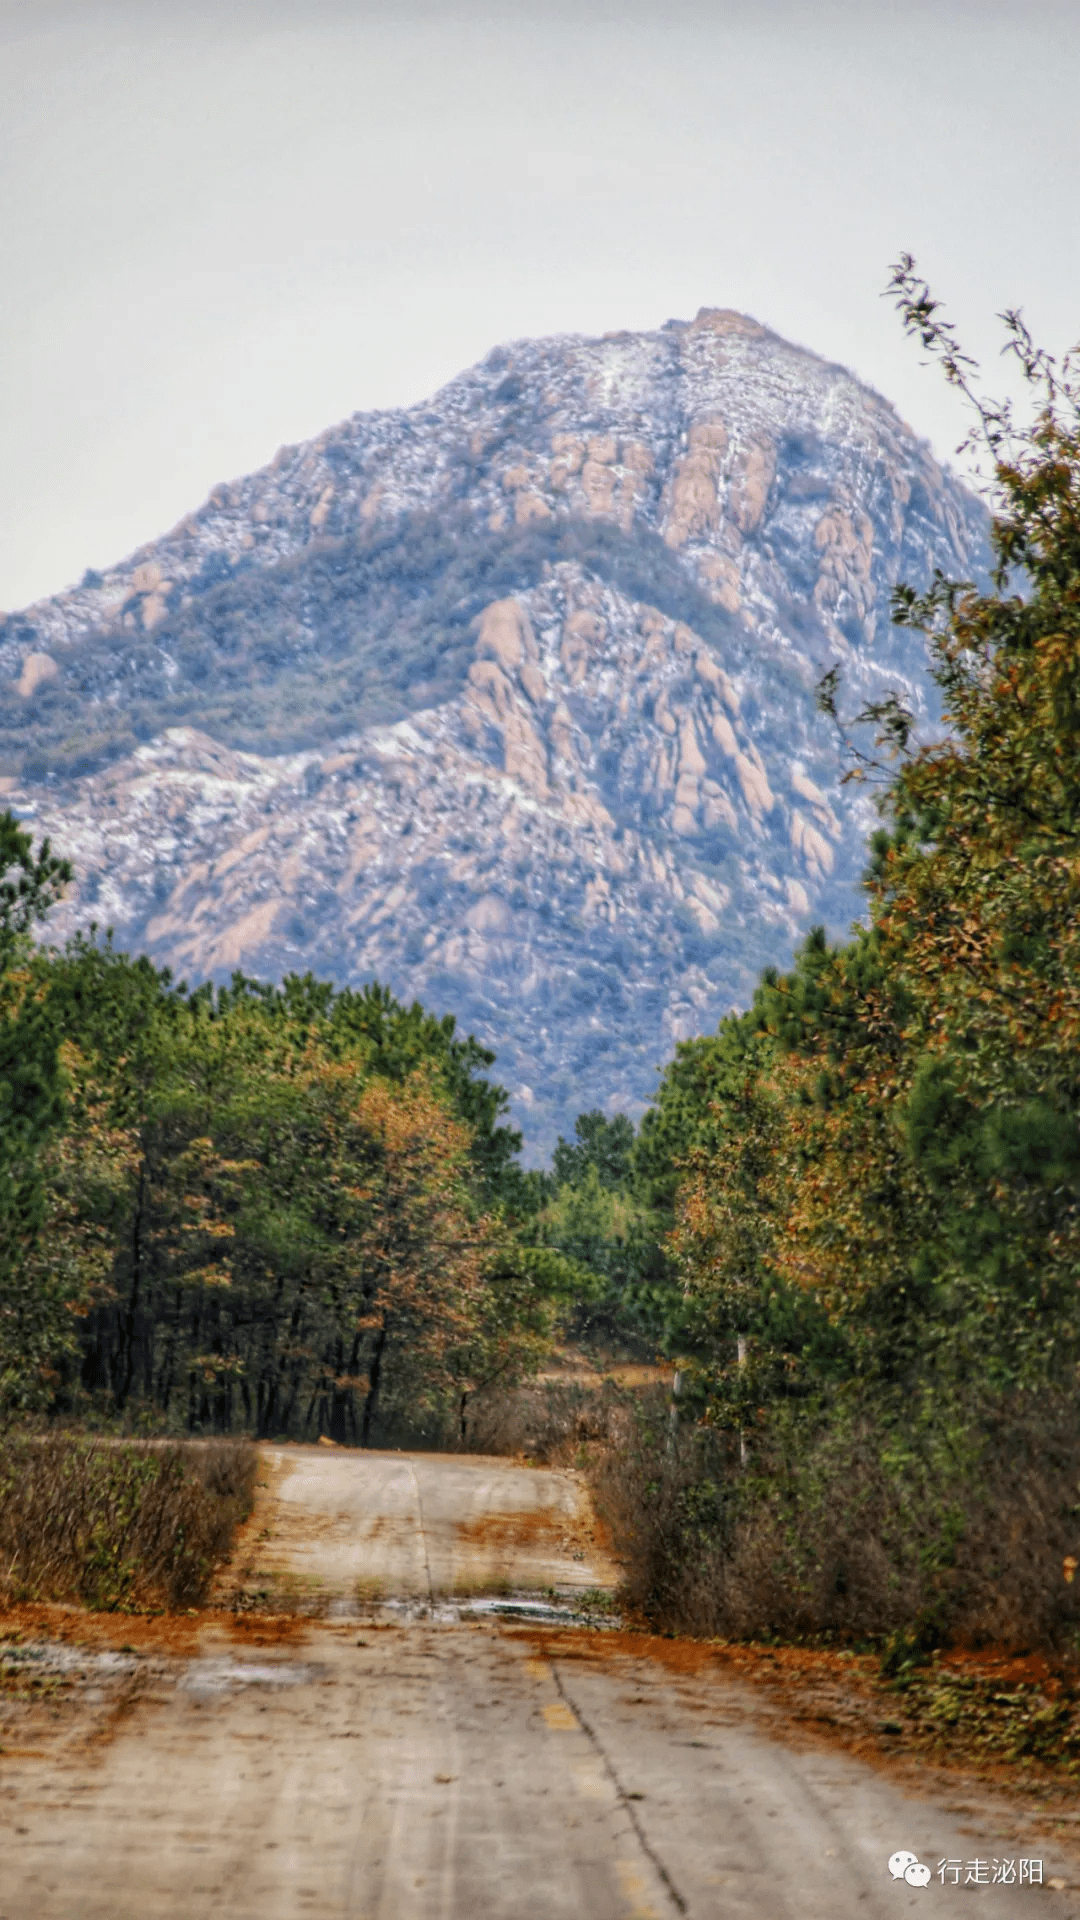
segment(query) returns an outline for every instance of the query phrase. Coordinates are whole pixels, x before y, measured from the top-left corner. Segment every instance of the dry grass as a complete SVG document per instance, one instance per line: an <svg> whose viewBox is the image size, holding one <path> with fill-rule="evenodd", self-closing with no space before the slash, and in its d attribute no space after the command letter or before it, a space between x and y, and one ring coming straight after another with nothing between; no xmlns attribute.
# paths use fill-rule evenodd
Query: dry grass
<svg viewBox="0 0 1080 1920"><path fill-rule="evenodd" d="M635 1424L632 1444L601 1451L595 1471L599 1497L627 1571L627 1601L664 1629L749 1640L812 1640L883 1648L891 1671L913 1666L934 1647L991 1645L1039 1650L1070 1661L1080 1656L1080 1582L1067 1576L1080 1557L1080 1421L1071 1398L1046 1396L1038 1404L998 1406L967 1422L961 1439L941 1427L899 1438L871 1413L817 1426L781 1422L756 1434L745 1466L735 1437L695 1427L671 1444L665 1395L653 1395Z"/></svg>
<svg viewBox="0 0 1080 1920"><path fill-rule="evenodd" d="M187 1608L205 1601L216 1565L230 1552L238 1524L250 1509L255 1477L255 1452L248 1442L227 1440L195 1445L153 1445L52 1434L11 1434L0 1438L0 1604L63 1600L101 1609Z"/></svg>
<svg viewBox="0 0 1080 1920"><path fill-rule="evenodd" d="M576 1381L540 1380L491 1395L477 1395L469 1414L465 1451L528 1458L541 1464L557 1466L572 1464L583 1448L616 1444L623 1427L629 1424L626 1396L611 1382L601 1386Z"/></svg>

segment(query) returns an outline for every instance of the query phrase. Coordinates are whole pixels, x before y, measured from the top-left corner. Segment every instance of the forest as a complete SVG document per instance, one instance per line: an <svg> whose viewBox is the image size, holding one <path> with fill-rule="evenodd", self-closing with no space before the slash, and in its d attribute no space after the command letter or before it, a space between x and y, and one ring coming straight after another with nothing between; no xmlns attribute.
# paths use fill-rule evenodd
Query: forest
<svg viewBox="0 0 1080 1920"><path fill-rule="evenodd" d="M587 1113L546 1172L523 1172L490 1053L421 1006L403 1007L379 986L339 990L311 978L189 989L91 932L58 952L34 935L70 873L9 814L0 819L0 1408L5 1419L114 1420L172 1432L289 1434L365 1445L404 1435L467 1445L472 1402L526 1380L560 1337L677 1362L680 1385L620 1409L622 1445L594 1448L591 1467L626 1549L630 1597L650 1618L687 1631L883 1642L897 1669L953 1637L1076 1648L1080 1621L1080 418L1080 390L1009 315L1009 343L1035 403L1029 423L990 403L909 262L894 284L908 326L970 397L989 469L996 571L988 591L939 577L925 594L898 592L894 617L925 634L944 719L929 741L895 698L848 718L837 670L818 691L881 815L868 855L865 920L839 945L812 933L789 971L766 970L748 1009L678 1049L642 1122Z"/></svg>

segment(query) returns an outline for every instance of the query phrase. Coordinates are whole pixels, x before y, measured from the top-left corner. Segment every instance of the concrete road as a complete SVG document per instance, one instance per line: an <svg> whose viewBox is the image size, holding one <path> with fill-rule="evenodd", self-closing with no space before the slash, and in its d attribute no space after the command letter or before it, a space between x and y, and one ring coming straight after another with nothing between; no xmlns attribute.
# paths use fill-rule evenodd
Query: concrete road
<svg viewBox="0 0 1080 1920"><path fill-rule="evenodd" d="M247 1593L292 1596L298 1604L361 1603L397 1596L425 1600L519 1590L576 1592L615 1586L619 1572L602 1546L584 1485L575 1474L519 1467L500 1458L371 1452L293 1446L263 1449L264 1485L224 1588L231 1582Z"/></svg>
<svg viewBox="0 0 1080 1920"><path fill-rule="evenodd" d="M476 1588L476 1516L497 1515L496 1577L520 1587L528 1570L571 1569L594 1585L605 1564L574 1559L591 1528L578 1482L489 1462L326 1454L280 1450L254 1528L282 1580L308 1552L325 1617L191 1621L186 1644L130 1625L141 1651L57 1653L24 1646L15 1656L79 1681L57 1709L32 1709L0 1734L0 1920L456 1920L877 1920L907 1914L1080 1915L1076 1891L1051 1891L1044 1882L1080 1878L1052 1849L1020 1839L1005 1812L907 1795L880 1773L841 1753L791 1744L787 1726L692 1647L607 1633L481 1623L430 1595ZM349 1543L349 1512L380 1554L379 1585L398 1581L408 1605L396 1617L356 1595L368 1577ZM1044 1886L962 1883L969 1862L1039 1857ZM943 1857L963 1863L959 1886L893 1880L886 1861L903 1847L934 1869ZM531 1484L541 1519L518 1560L505 1543L523 1524Z"/></svg>

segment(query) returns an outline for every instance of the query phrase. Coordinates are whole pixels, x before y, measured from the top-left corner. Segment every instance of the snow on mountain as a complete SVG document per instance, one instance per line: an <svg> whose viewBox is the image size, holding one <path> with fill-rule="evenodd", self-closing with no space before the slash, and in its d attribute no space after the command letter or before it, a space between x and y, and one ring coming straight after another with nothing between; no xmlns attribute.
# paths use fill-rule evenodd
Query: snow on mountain
<svg viewBox="0 0 1080 1920"><path fill-rule="evenodd" d="M926 711L927 687L920 641L888 620L892 586L986 567L986 514L876 393L738 313L709 310L651 333L519 342L496 351L421 407L355 417L245 479L215 488L205 506L125 563L0 625L0 787L76 863L76 886L48 929L55 939L93 918L189 979L308 969L353 983L373 976L458 1018L491 1046L535 1153L589 1105L640 1112L675 1041L711 1027L817 921L841 933L862 907L857 885L872 813L854 788L842 786L838 743L812 698L820 674L838 661L853 701L896 687Z"/></svg>

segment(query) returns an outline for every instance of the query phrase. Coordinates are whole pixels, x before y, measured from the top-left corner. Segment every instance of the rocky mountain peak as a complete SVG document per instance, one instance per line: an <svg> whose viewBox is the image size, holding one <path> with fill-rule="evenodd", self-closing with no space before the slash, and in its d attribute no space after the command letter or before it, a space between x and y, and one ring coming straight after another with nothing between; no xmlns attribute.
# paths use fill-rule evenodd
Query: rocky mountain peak
<svg viewBox="0 0 1080 1920"><path fill-rule="evenodd" d="M675 1040L710 1027L817 920L841 930L856 913L868 811L841 783L836 742L814 706L813 685L838 660L855 697L895 686L925 703L925 672L917 641L888 622L894 583L976 572L986 563L986 515L876 393L743 315L709 308L650 333L513 342L411 410L358 415L211 496L160 542L0 626L0 747L9 797L76 860L77 885L50 929L54 938L93 916L190 979L311 967L345 981L371 977L454 1012L492 1046L537 1151L585 1105L639 1110Z"/></svg>

